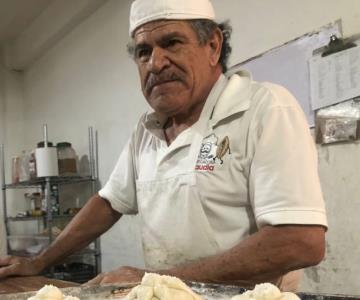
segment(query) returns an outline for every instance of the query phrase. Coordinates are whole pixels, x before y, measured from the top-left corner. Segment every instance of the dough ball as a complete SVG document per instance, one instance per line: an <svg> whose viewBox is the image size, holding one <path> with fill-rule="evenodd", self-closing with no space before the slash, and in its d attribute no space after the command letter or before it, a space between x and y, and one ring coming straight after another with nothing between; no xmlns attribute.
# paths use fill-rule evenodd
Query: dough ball
<svg viewBox="0 0 360 300"><path fill-rule="evenodd" d="M201 300L202 298L195 293L183 282L179 279L175 277L169 276L162 276L158 274L150 273L146 273L143 277L140 285L134 287L125 299L130 300Z"/></svg>
<svg viewBox="0 0 360 300"><path fill-rule="evenodd" d="M166 276L161 276L157 274L151 273L145 273L145 274L142 279L141 284L142 285L153 287L156 285L162 284L163 279L161 278Z"/></svg>
<svg viewBox="0 0 360 300"><path fill-rule="evenodd" d="M155 299L160 299L165 300L169 299L180 300L187 300L194 299L191 294L190 294L186 291L180 289L172 288L168 286L161 284L163 285L158 285L154 287L154 293Z"/></svg>
<svg viewBox="0 0 360 300"><path fill-rule="evenodd" d="M274 300L280 298L282 294L278 287L270 283L262 283L256 285L252 292L252 298L254 298L258 300Z"/></svg>
<svg viewBox="0 0 360 300"><path fill-rule="evenodd" d="M52 285L45 285L44 287L40 289L34 297L31 297L27 300L63 300L64 297L63 296L62 292L56 287Z"/></svg>
<svg viewBox="0 0 360 300"><path fill-rule="evenodd" d="M247 291L243 293L235 296L230 299L232 300L255 300L255 299L251 297L252 291Z"/></svg>
<svg viewBox="0 0 360 300"><path fill-rule="evenodd" d="M148 286L143 286L141 284L137 290L136 294L137 298L136 299L150 300L152 299L154 294L153 289L152 287Z"/></svg>
<svg viewBox="0 0 360 300"><path fill-rule="evenodd" d="M79 298L71 296L67 296L65 297L60 290L60 289L52 285L46 285L38 291L35 296L28 298L28 300L80 300Z"/></svg>
<svg viewBox="0 0 360 300"><path fill-rule="evenodd" d="M140 285L138 285L131 289L131 291L127 294L125 299L130 300L136 299L137 297L137 290L139 289Z"/></svg>

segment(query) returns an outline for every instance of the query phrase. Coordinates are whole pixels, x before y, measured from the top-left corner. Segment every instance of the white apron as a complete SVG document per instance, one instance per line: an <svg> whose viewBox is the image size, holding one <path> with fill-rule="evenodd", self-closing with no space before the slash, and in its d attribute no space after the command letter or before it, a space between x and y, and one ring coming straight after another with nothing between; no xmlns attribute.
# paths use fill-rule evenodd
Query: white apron
<svg viewBox="0 0 360 300"><path fill-rule="evenodd" d="M136 183L138 208L141 221L143 249L146 266L151 269L166 269L181 264L219 253L220 249L203 208L201 196L196 183L196 174L195 167L203 139L211 130L209 121L215 102L223 88L216 88L209 97L203 109L198 122L181 133L169 147L164 147L163 153L157 153L153 159L146 158L147 165L144 169L144 175L140 173ZM174 166L166 163L173 158L179 162ZM184 147L188 149L178 150Z"/></svg>

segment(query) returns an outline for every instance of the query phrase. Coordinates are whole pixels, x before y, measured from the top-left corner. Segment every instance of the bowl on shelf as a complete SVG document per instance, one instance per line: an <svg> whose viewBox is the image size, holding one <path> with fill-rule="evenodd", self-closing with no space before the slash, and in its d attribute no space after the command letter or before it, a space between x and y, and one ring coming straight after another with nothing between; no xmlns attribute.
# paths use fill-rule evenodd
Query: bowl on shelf
<svg viewBox="0 0 360 300"><path fill-rule="evenodd" d="M45 236L34 236L36 243L35 245L32 245L26 248L26 252L30 254L37 254L39 253L49 245L49 238Z"/></svg>
<svg viewBox="0 0 360 300"><path fill-rule="evenodd" d="M12 235L7 237L8 242L9 244L9 248L11 251L22 252L30 254L36 254L40 252L49 245L49 238L44 236L38 236L32 235L34 236L26 235Z"/></svg>
<svg viewBox="0 0 360 300"><path fill-rule="evenodd" d="M12 235L7 237L9 248L12 251L26 251L27 248L37 244L36 240L33 236L23 235Z"/></svg>

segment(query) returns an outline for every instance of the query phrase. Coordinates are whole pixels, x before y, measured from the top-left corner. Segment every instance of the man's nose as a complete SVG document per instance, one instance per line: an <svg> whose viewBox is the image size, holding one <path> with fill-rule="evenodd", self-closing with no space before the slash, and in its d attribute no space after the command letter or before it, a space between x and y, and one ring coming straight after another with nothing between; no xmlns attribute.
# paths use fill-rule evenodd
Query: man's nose
<svg viewBox="0 0 360 300"><path fill-rule="evenodd" d="M159 47L154 47L152 51L151 56L148 62L148 70L154 73L158 73L160 72L170 64L170 62L166 54L166 51L163 49Z"/></svg>

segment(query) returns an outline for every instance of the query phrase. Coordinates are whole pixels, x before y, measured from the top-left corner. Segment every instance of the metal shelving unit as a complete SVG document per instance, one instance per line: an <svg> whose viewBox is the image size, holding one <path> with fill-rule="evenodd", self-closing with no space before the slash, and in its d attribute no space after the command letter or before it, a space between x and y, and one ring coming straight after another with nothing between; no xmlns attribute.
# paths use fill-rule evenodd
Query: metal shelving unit
<svg viewBox="0 0 360 300"><path fill-rule="evenodd" d="M15 222L42 222L47 230L47 236L50 244L54 239L54 235L52 231L54 221L61 220L70 220L75 216L63 214L54 215L51 210L51 188L54 186L60 187L63 185L70 185L82 183L89 183L91 187L91 192L93 195L96 191L96 185L98 181L98 143L97 132L94 133L93 128L89 127L89 152L90 176L62 176L37 178L34 180L16 183L6 184L5 171L5 156L4 145L1 145L0 152L1 150L1 182L3 201L3 208L5 225L7 238L11 237L10 227L10 223ZM47 212L41 216L18 216L14 217L8 215L7 190L14 189L32 189L39 188L43 191L47 207ZM100 239L96 239L92 245L92 248L86 248L70 256L68 259L72 260L83 258L87 256L94 258L94 267L89 266L86 270L80 270L78 265L74 269L65 264L50 268L46 273L47 276L65 280L71 280L82 283L101 272L101 254ZM8 241L8 253L11 255L24 256L28 257L34 255L23 251L14 251L10 249ZM73 278L70 274L74 273ZM68 269L66 272L66 265Z"/></svg>
<svg viewBox="0 0 360 300"><path fill-rule="evenodd" d="M67 184L72 184L77 183L88 182L92 180L94 178L91 176L58 176L56 177L48 177L50 180L52 184L56 184L60 185ZM44 184L44 179L38 178L37 179L30 181L25 181L13 184L6 184L3 186L7 189L18 189L31 188L35 186L40 186Z"/></svg>

